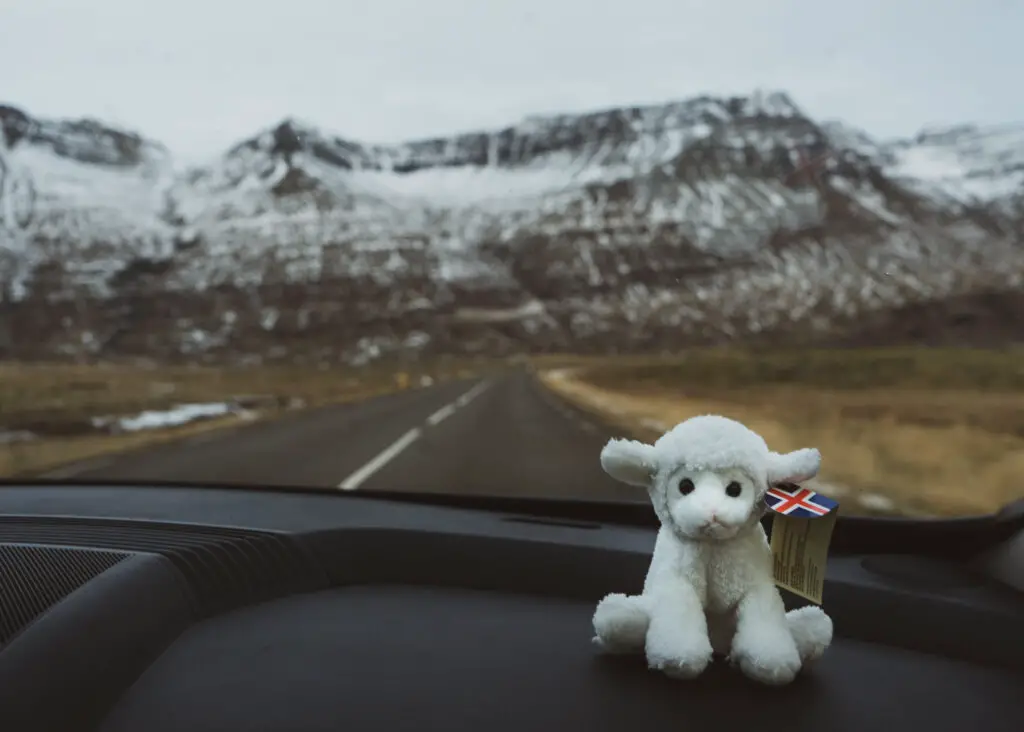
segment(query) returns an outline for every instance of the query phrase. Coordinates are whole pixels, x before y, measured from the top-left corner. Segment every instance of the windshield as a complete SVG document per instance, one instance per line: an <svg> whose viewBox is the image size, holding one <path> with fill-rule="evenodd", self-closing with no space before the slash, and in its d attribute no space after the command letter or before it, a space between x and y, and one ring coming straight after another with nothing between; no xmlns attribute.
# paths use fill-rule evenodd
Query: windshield
<svg viewBox="0 0 1024 732"><path fill-rule="evenodd" d="M473 1L181 0L174 2L7 0L0 12L0 475L7 478L150 481L646 502L646 492L605 474L598 456L611 436L651 441L690 416L719 413L745 423L778 452L816 446L823 466L807 486L840 502L840 513L934 517L987 514L1024 495L1024 105L1018 92L1024 5L998 0L930 3L720 0L641 0L608 6L576 0Z"/></svg>

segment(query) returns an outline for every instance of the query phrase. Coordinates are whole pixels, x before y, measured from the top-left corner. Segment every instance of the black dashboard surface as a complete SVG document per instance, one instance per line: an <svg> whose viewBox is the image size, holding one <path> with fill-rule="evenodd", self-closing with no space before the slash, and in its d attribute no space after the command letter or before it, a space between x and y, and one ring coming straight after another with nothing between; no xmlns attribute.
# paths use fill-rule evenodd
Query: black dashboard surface
<svg viewBox="0 0 1024 732"><path fill-rule="evenodd" d="M837 637L825 657L787 688L761 688L719 662L696 681L680 683L646 670L642 658L602 658L590 643L593 606L606 592L638 591L653 547L655 524L650 507L515 500L122 485L0 485L0 729L123 732L258 730L624 730L640 726L694 730L1020 729L1024 723L1024 593L988 574L984 557L1024 537L1021 507L998 517L928 522L844 518L837 523L825 591L825 607L834 619Z"/></svg>

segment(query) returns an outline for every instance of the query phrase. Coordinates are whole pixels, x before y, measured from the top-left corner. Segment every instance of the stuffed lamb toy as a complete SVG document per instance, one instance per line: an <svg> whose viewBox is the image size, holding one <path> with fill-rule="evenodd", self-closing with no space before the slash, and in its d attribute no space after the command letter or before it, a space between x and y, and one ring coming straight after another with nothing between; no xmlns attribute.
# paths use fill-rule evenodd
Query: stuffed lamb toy
<svg viewBox="0 0 1024 732"><path fill-rule="evenodd" d="M694 678L706 668L715 653L726 656L752 679L777 686L791 682L805 664L819 658L832 641L832 620L816 605L787 612L773 579L772 554L760 520L765 511L764 494L772 484L802 482L815 476L821 463L818 450L805 448L784 455L770 451L762 437L739 422L720 416L708 415L687 419L659 438L653 445L626 439L611 439L600 454L603 470L621 482L646 488L661 524L642 595L609 594L598 604L593 619L596 643L607 653L645 653L649 667L677 678Z"/></svg>

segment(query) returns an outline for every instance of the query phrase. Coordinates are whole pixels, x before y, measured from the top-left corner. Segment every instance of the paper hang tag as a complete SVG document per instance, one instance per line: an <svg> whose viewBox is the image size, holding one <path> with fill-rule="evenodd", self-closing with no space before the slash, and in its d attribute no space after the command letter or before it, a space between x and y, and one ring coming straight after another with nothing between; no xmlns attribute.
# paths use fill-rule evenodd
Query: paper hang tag
<svg viewBox="0 0 1024 732"><path fill-rule="evenodd" d="M808 489L790 484L780 484L770 488L765 497L766 503L773 515L770 546L773 557L773 572L775 584L816 604L821 605L828 549L837 514L838 502Z"/></svg>

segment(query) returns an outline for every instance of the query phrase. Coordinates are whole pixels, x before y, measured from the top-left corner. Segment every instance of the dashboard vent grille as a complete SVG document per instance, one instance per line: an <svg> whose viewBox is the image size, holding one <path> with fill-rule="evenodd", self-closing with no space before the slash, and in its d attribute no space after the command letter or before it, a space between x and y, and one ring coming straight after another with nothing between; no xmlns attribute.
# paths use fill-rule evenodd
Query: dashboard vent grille
<svg viewBox="0 0 1024 732"><path fill-rule="evenodd" d="M180 571L188 583L196 610L201 615L211 615L233 608L295 593L311 591L329 586L327 575L290 537L274 533L197 525L129 520L59 517L0 516L0 542L85 547L134 553L152 553L167 557Z"/></svg>
<svg viewBox="0 0 1024 732"><path fill-rule="evenodd" d="M41 614L80 587L130 556L130 553L75 548L0 544L0 647L5 646L25 627Z"/></svg>

